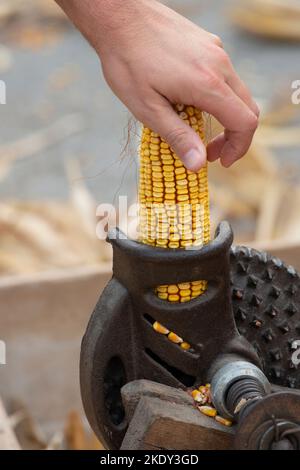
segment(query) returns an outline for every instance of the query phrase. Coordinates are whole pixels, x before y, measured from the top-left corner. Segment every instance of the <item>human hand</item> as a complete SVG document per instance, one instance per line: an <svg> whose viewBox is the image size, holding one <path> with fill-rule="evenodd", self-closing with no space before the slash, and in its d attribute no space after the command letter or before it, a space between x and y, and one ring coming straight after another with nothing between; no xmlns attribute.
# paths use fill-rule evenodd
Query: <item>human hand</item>
<svg viewBox="0 0 300 470"><path fill-rule="evenodd" d="M218 37L202 29L164 5L154 0L96 0L81 0L81 5L86 11L76 23L94 46L100 57L105 78L113 91L128 108L137 119L156 132L166 140L182 160L188 169L196 171L206 163L206 159L213 161L219 158L224 167L228 167L247 152L258 124L259 110L246 86L237 75ZM214 116L224 126L225 131L210 142L206 150L204 144L194 130L182 121L172 107L178 103L192 105ZM68 2L78 4L79 0Z"/></svg>

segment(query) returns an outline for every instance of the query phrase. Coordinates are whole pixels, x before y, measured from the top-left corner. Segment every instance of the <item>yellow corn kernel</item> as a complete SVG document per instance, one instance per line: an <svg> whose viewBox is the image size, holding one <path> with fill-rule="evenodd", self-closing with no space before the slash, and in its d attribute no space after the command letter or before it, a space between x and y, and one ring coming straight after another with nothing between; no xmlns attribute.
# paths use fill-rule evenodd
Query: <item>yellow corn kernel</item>
<svg viewBox="0 0 300 470"><path fill-rule="evenodd" d="M217 410L214 408L209 406L203 405L205 406L199 406L198 408L200 412L207 416L212 417L216 417L217 415Z"/></svg>
<svg viewBox="0 0 300 470"><path fill-rule="evenodd" d="M186 169L183 167L178 167L180 168L176 168L175 171L175 175L186 174Z"/></svg>
<svg viewBox="0 0 300 470"><path fill-rule="evenodd" d="M176 177L176 183L178 183L178 181L182 181L186 179L186 175L184 174L177 174Z"/></svg>
<svg viewBox="0 0 300 470"><path fill-rule="evenodd" d="M168 295L168 300L171 302L179 302L180 298L181 297L177 294L172 294Z"/></svg>
<svg viewBox="0 0 300 470"><path fill-rule="evenodd" d="M160 144L162 149L169 149L169 145L167 143L163 142L161 142L161 144Z"/></svg>
<svg viewBox="0 0 300 470"><path fill-rule="evenodd" d="M180 289L180 296L182 297L186 297L191 295L191 290L189 289Z"/></svg>
<svg viewBox="0 0 300 470"><path fill-rule="evenodd" d="M200 390L193 390L191 393L191 394L193 398L197 403L201 403L201 404L203 403L205 398L201 392L198 391Z"/></svg>
<svg viewBox="0 0 300 470"><path fill-rule="evenodd" d="M197 286L202 285L203 281L193 281L190 283L194 286Z"/></svg>
<svg viewBox="0 0 300 470"><path fill-rule="evenodd" d="M174 285L171 285L167 287L167 292L170 294L177 294L179 290L178 286Z"/></svg>
<svg viewBox="0 0 300 470"><path fill-rule="evenodd" d="M216 415L215 418L216 421L221 424L228 427L232 426L232 424L233 424L231 420L224 418L218 415Z"/></svg>
<svg viewBox="0 0 300 470"><path fill-rule="evenodd" d="M173 332L170 332L168 335L168 339L172 342L176 344L179 344L183 342L182 338L181 338Z"/></svg>
<svg viewBox="0 0 300 470"><path fill-rule="evenodd" d="M180 346L183 350L187 350L191 349L191 345L190 344L186 342L182 342L180 345Z"/></svg>
<svg viewBox="0 0 300 470"><path fill-rule="evenodd" d="M163 300L167 300L168 298L168 294L166 293L158 293L158 297Z"/></svg>
<svg viewBox="0 0 300 470"><path fill-rule="evenodd" d="M190 289L190 283L180 283L182 284L178 284L178 286L180 290L183 289Z"/></svg>
<svg viewBox="0 0 300 470"><path fill-rule="evenodd" d="M160 286L156 288L157 292L168 292L168 286Z"/></svg>
<svg viewBox="0 0 300 470"><path fill-rule="evenodd" d="M157 332L161 334L165 335L169 334L169 330L162 325L156 321L153 325L153 329Z"/></svg>
<svg viewBox="0 0 300 470"><path fill-rule="evenodd" d="M177 242L169 242L168 247L174 249L180 248L179 247L179 243Z"/></svg>
<svg viewBox="0 0 300 470"><path fill-rule="evenodd" d="M188 183L186 179L180 179L182 180L177 180L176 182L176 186L181 187L187 187L188 185Z"/></svg>
<svg viewBox="0 0 300 470"><path fill-rule="evenodd" d="M185 105L180 104L176 104L176 105L175 107L178 112L182 112L185 108Z"/></svg>

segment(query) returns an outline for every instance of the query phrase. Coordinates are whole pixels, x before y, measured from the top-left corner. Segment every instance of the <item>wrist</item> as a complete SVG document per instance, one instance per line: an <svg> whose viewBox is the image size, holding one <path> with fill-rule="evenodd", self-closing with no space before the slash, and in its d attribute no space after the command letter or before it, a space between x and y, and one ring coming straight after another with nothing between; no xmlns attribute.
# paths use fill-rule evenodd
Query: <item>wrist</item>
<svg viewBox="0 0 300 470"><path fill-rule="evenodd" d="M145 0L96 0L95 11L91 12L93 17L92 21L95 21L95 28L92 33L93 37L90 41L100 56L102 56L107 51L118 50L120 43L129 40L135 28L136 18L141 5Z"/></svg>

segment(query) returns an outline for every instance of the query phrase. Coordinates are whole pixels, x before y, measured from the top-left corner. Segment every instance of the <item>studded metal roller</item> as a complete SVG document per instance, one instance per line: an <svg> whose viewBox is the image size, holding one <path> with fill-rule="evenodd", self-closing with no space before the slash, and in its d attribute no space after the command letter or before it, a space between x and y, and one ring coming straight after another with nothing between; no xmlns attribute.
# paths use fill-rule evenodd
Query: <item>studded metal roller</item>
<svg viewBox="0 0 300 470"><path fill-rule="evenodd" d="M232 303L236 323L240 333L254 346L262 362L262 367L269 380L275 384L292 388L300 388L300 371L292 361L292 356L295 351L295 341L300 339L300 282L299 275L293 267L287 266L279 259L246 247L234 247L231 251L231 263Z"/></svg>

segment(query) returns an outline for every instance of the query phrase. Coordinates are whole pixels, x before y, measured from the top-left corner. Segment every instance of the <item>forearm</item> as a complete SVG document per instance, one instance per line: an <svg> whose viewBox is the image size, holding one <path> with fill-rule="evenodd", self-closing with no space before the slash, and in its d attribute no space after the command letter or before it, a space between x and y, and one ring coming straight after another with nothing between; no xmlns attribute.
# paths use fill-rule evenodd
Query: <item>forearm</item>
<svg viewBox="0 0 300 470"><path fill-rule="evenodd" d="M155 0L60 0L55 0L90 43L95 48L99 55L106 49L108 44L111 51L118 48L119 40L133 36L138 33L140 23L139 19L142 3L143 5L143 14L146 14L147 3L156 3Z"/></svg>

